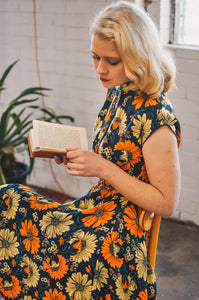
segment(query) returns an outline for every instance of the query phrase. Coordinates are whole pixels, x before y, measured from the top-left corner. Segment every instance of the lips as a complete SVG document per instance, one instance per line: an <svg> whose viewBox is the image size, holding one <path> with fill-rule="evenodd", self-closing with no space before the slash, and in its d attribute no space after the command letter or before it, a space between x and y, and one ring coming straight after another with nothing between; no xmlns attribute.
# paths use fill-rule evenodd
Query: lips
<svg viewBox="0 0 199 300"><path fill-rule="evenodd" d="M103 82L107 82L111 80L107 79L106 79L102 77L100 77L100 80Z"/></svg>

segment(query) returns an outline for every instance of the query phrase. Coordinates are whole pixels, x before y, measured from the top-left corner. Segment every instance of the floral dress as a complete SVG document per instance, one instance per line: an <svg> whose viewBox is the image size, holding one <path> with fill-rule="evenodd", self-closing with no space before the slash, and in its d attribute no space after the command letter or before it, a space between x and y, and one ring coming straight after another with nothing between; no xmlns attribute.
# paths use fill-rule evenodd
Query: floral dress
<svg viewBox="0 0 199 300"><path fill-rule="evenodd" d="M15 185L9 184L1 187L0 194L0 293L6 299L44 300L51 299L63 300L67 299L80 300L96 299L103 300L126 300L133 299L137 300L156 299L156 284L154 272L147 258L147 239L150 226L142 227L140 220L143 215L143 210L129 201L103 179L99 179L96 185L84 196L69 203L61 204L52 201L35 193L29 188L22 185ZM126 172L141 181L149 182L142 153L142 146L150 136L159 128L163 126L169 126L176 136L179 144L180 138L180 125L167 98L163 95L155 99L148 98L141 91L132 91L130 82L108 90L106 100L98 116L94 130L93 145L93 151L116 164Z"/></svg>

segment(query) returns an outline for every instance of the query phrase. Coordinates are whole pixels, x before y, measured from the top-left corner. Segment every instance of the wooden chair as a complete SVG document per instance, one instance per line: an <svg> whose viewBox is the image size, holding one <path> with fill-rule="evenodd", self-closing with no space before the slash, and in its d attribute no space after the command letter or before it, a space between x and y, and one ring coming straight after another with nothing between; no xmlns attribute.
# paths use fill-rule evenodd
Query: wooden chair
<svg viewBox="0 0 199 300"><path fill-rule="evenodd" d="M159 233L160 226L161 222L161 218L159 215L153 214L150 213L143 210L140 215L139 224L143 230L147 230L146 231L150 230L149 235L149 239L148 243L147 248L148 259L154 269L155 269L155 265L157 248Z"/></svg>
<svg viewBox="0 0 199 300"><path fill-rule="evenodd" d="M155 268L156 256L158 241L159 236L159 232L161 221L161 216L155 214L152 220L152 226L150 230L150 234L148 246L147 252L148 250L148 259L151 264L154 270Z"/></svg>

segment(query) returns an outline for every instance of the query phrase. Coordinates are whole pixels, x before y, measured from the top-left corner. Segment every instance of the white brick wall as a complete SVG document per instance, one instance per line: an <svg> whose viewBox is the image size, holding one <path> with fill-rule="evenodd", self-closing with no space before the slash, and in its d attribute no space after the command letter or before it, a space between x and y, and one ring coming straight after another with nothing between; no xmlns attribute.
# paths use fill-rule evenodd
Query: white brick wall
<svg viewBox="0 0 199 300"><path fill-rule="evenodd" d="M179 205L173 217L178 218L184 221L192 222L199 225L199 121L199 103L198 99L199 91L199 48L169 46L169 48L174 55L177 67L177 88L169 94L176 112L180 120L182 129L182 142L180 150L180 156L182 176L182 185L180 201ZM169 40L168 28L166 32L166 30L169 17L168 5L170 1L164 0L154 0L150 8L150 12L159 29L161 40L167 43Z"/></svg>
<svg viewBox="0 0 199 300"><path fill-rule="evenodd" d="M91 142L92 130L97 113L104 100L105 91L101 86L93 69L90 56L89 23L91 18L99 8L103 7L113 1L109 0L37 0L37 15L38 51L42 85L53 89L45 100L46 104L56 109L57 112L69 114L75 117L75 125L87 127L90 148ZM181 122L182 128L182 145L180 151L182 174L182 189L180 203L173 217L186 221L190 221L199 225L199 128L199 103L198 99L199 91L199 50L170 47L176 58L177 68L177 88L169 94ZM2 93L1 106L5 107L6 103L25 87L38 85L35 60L33 16L33 0L0 0L0 38L1 42L0 53L0 74L10 64L20 57L20 60L11 73L6 83L9 91ZM95 180L91 178L72 178L66 174L64 166L57 166L53 161L53 167L61 184L66 192L71 195L77 197L86 192ZM168 28L169 0L153 0L153 5L150 6L149 11L160 31L162 42L168 42ZM58 189L50 172L48 160L36 159L35 168L28 183ZM141 4L143 0L136 0Z"/></svg>

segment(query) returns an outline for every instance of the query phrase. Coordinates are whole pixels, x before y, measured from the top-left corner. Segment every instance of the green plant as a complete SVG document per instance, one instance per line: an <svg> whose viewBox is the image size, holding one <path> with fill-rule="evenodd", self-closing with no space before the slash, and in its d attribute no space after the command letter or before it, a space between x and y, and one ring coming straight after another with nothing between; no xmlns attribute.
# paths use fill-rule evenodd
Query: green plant
<svg viewBox="0 0 199 300"><path fill-rule="evenodd" d="M27 134L32 127L32 120L35 119L44 120L44 121L61 123L61 119L68 119L73 122L74 120L71 116L63 115L56 115L55 111L48 107L43 107L39 105L35 105L35 102L39 100L39 97L44 95L43 92L51 90L46 88L40 87L32 87L22 91L18 96L11 101L5 109L0 115L0 185L5 184L6 182L6 175L14 175L16 171L16 163L15 154L18 152L27 151L30 159L30 172L33 166L34 160L30 157L27 138ZM6 69L2 76L0 80L0 97L3 90L5 90L4 83L9 73L18 61L18 59ZM29 98L31 95L31 99Z"/></svg>

